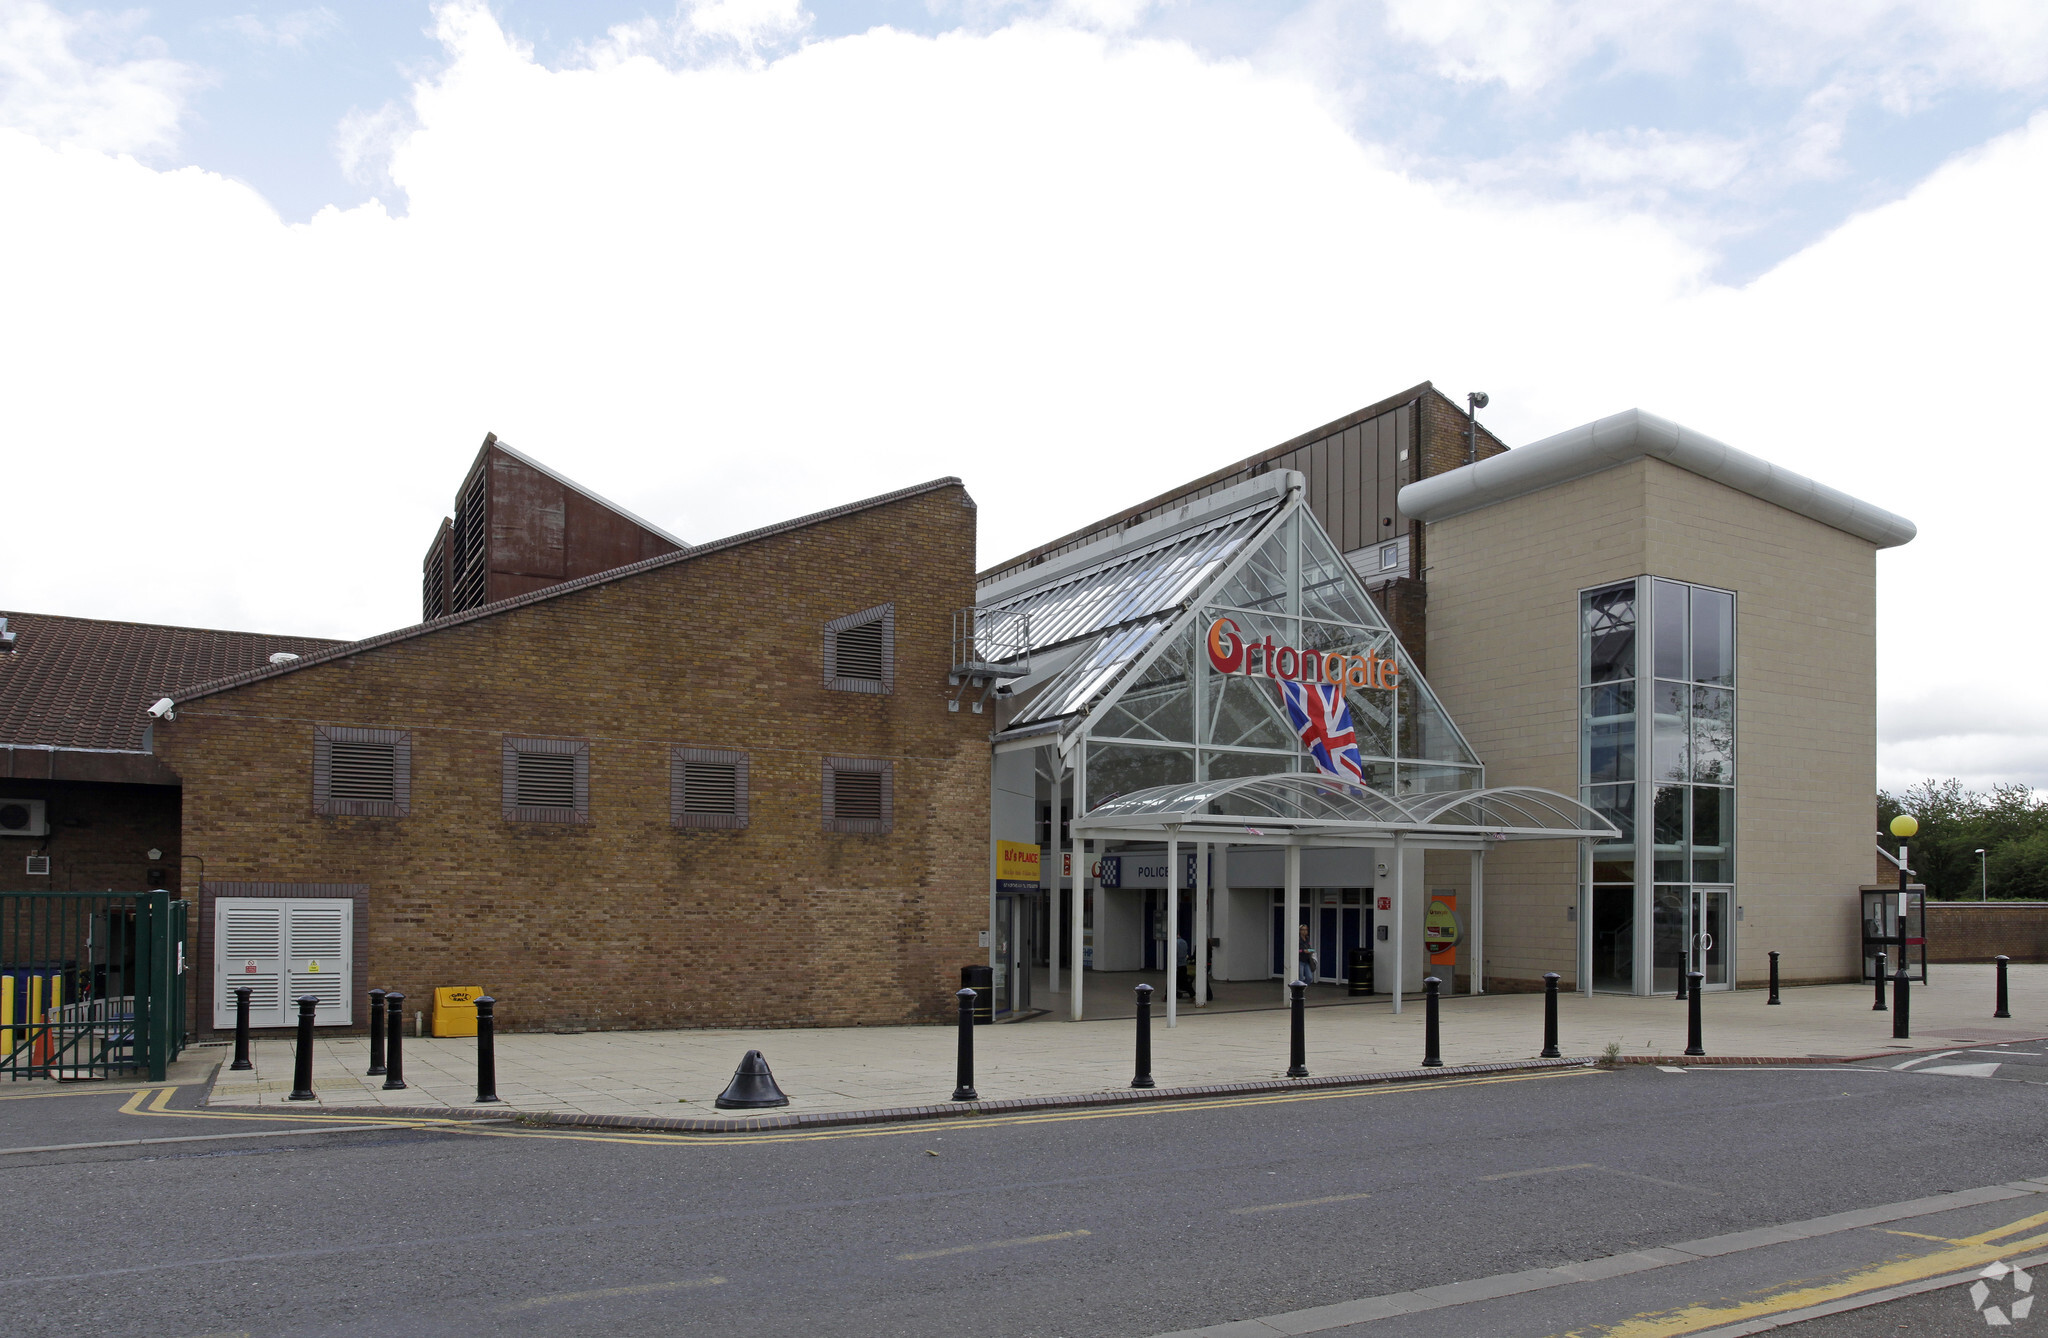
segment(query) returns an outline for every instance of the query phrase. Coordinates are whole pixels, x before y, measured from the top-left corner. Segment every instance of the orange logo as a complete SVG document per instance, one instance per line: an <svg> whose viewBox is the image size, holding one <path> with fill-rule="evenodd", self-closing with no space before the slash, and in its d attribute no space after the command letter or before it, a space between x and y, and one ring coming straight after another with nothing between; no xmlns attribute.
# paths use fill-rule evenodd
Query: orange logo
<svg viewBox="0 0 2048 1338"><path fill-rule="evenodd" d="M1397 689L1401 671L1396 660L1370 652L1364 655L1300 650L1288 645L1275 645L1270 635L1257 642L1245 642L1236 623L1228 618L1218 618L1211 623L1205 639L1209 661L1218 673L1252 675L1252 658L1257 656L1261 675L1276 680L1310 683L1325 683L1352 688Z"/></svg>

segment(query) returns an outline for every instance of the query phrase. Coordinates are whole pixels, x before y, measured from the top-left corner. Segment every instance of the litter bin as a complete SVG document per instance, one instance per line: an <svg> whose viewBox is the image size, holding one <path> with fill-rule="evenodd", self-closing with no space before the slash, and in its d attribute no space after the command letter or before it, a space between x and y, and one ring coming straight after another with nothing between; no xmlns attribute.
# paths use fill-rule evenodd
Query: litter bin
<svg viewBox="0 0 2048 1338"><path fill-rule="evenodd" d="M476 1000L484 993L480 987L442 987L435 990L432 1024L432 1035L436 1037L472 1037L477 1035L477 1019Z"/></svg>
<svg viewBox="0 0 2048 1338"><path fill-rule="evenodd" d="M1354 947L1348 951L1347 964L1348 996L1372 995L1373 991L1373 949L1365 947Z"/></svg>
<svg viewBox="0 0 2048 1338"><path fill-rule="evenodd" d="M986 965L966 965L961 968L961 987L977 991L973 1007L974 1025L986 1025L992 1023L994 1002L993 967Z"/></svg>

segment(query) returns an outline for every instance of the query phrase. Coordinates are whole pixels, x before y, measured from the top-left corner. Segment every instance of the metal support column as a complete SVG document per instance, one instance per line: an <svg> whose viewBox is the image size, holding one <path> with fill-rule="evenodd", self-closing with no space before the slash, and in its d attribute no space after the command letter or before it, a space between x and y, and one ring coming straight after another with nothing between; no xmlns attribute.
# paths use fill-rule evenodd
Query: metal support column
<svg viewBox="0 0 2048 1338"><path fill-rule="evenodd" d="M1088 879L1090 842L1076 838L1074 842L1075 863L1071 883L1071 953L1070 970L1071 982L1069 1015L1070 1021L1081 1021L1083 1013L1084 949L1084 909Z"/></svg>
<svg viewBox="0 0 2048 1338"><path fill-rule="evenodd" d="M1484 877L1485 851L1481 849L1473 852L1470 858L1470 883L1469 932L1467 936L1468 974L1468 992L1473 995L1483 994L1485 966L1484 947Z"/></svg>
<svg viewBox="0 0 2048 1338"><path fill-rule="evenodd" d="M1291 1000L1286 984L1299 979L1300 906L1301 902L1300 871L1300 846L1290 843L1284 849L1284 912L1281 951L1283 974L1282 1002Z"/></svg>
<svg viewBox="0 0 2048 1338"><path fill-rule="evenodd" d="M1405 955L1407 945L1406 928L1405 849L1401 836L1396 833L1394 841L1393 949L1392 1011L1396 1014L1403 1012L1403 1003Z"/></svg>
<svg viewBox="0 0 2048 1338"><path fill-rule="evenodd" d="M1048 991L1057 992L1060 987L1060 937L1058 931L1062 848L1060 816L1062 804L1062 780L1059 753L1055 743L1047 748L1051 776L1049 813L1048 852L1044 857L1050 861L1050 894L1048 900L1048 925L1046 937L1049 965Z"/></svg>
<svg viewBox="0 0 2048 1338"><path fill-rule="evenodd" d="M1208 991L1209 960L1208 956L1209 930L1209 888L1213 846L1207 842L1198 847L1196 863L1194 921L1191 949L1194 955L1194 1005L1199 1008L1205 1005Z"/></svg>
<svg viewBox="0 0 2048 1338"><path fill-rule="evenodd" d="M1177 1027L1178 967L1175 950L1178 939L1178 912L1180 892L1178 872L1179 845L1176 834L1169 833L1166 843L1166 887L1164 901L1164 933L1162 953L1166 979L1167 1025L1169 1029Z"/></svg>

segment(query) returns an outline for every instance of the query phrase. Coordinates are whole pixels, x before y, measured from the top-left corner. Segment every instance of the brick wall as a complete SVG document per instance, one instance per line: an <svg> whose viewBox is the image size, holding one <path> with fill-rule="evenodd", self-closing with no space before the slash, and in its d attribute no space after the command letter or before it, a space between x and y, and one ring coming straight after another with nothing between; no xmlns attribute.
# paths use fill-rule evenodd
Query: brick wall
<svg viewBox="0 0 2048 1338"><path fill-rule="evenodd" d="M44 799L50 831L46 837L0 837L0 891L142 891L157 887L179 888L179 792L176 787L53 780L0 779L0 799ZM49 876L26 874L26 856L46 855L51 859ZM151 848L162 851L157 860L147 858ZM151 870L160 871L161 878L151 879Z"/></svg>
<svg viewBox="0 0 2048 1338"><path fill-rule="evenodd" d="M965 490L951 485L184 702L156 735L157 752L184 780L184 850L204 856L209 880L367 884L367 977L359 982L424 998L434 986L478 985L497 996L506 1028L863 1024L945 1019L961 964L985 960L976 935L986 924L989 760L985 717L945 710L951 611L972 602L975 513ZM412 731L412 807L407 818L314 817L310 797L315 723ZM589 740L590 822L579 825L507 821L501 814L501 749L506 736ZM744 749L751 755L751 824L742 831L680 830L669 825L670 746ZM889 696L828 691L821 683L822 624L890 600L896 602L897 674ZM821 759L831 753L893 762L895 824L889 835L832 835L821 828ZM210 962L201 962L200 992L210 1001Z"/></svg>
<svg viewBox="0 0 2048 1338"><path fill-rule="evenodd" d="M1932 963L1984 963L2003 953L2015 962L2048 963L2048 902L1927 902L1928 960Z"/></svg>

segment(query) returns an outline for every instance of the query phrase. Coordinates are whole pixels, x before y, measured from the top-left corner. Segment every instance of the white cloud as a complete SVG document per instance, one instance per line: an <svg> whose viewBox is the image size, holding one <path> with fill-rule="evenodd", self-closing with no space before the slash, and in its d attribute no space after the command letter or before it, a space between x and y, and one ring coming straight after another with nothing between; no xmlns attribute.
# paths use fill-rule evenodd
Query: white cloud
<svg viewBox="0 0 2048 1338"><path fill-rule="evenodd" d="M323 5L267 18L253 14L236 15L219 22L218 26L239 36L253 44L289 50L301 50L325 37L342 30L343 26L338 16Z"/></svg>
<svg viewBox="0 0 2048 1338"><path fill-rule="evenodd" d="M980 501L984 556L992 560L1424 378L1494 394L1493 424L1520 441L1638 403L1913 517L1922 539L1880 559L1882 682L1887 704L1939 690L1976 700L1986 721L2034 719L2023 667L2048 647L2021 601L2048 454L2010 397L2035 380L2048 263L2033 236L2048 186L2048 117L1964 160L1740 291L1707 282L1708 256L1641 216L1588 207L1532 206L1413 180L1353 137L1309 84L1163 43L1113 39L1044 22L928 39L887 31L807 44L773 61L674 66L630 55L550 72L476 7L441 11L449 64L419 88L387 162L406 212L371 204L288 226L248 188L198 170L162 171L0 130L0 174L21 206L0 214L0 250L19 257L0 349L11 383L0 410L17 507L0 533L0 601L13 608L360 636L416 618L417 560L486 428L689 538L715 536L948 472L962 474ZM1886 766L1917 773L1914 739L1886 735ZM2048 741L1996 765L2048 777Z"/></svg>
<svg viewBox="0 0 2048 1338"><path fill-rule="evenodd" d="M135 15L110 17L93 11L71 17L38 0L0 0L0 127L21 131L49 145L107 153L152 154L172 146L186 98L203 82L198 70L163 55L152 43L135 35Z"/></svg>

